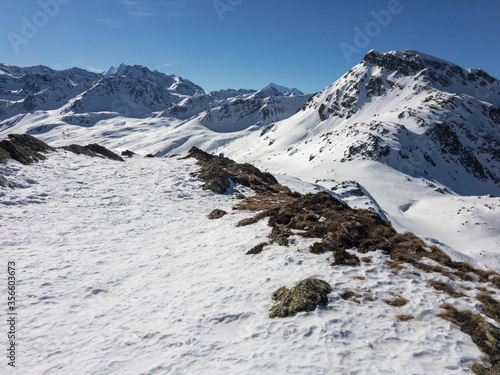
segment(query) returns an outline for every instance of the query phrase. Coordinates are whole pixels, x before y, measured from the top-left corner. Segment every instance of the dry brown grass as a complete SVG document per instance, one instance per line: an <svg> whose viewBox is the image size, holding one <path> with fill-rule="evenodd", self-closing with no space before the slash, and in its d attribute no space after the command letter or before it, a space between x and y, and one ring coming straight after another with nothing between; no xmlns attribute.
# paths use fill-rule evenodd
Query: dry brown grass
<svg viewBox="0 0 500 375"><path fill-rule="evenodd" d="M354 254L347 252L345 249L341 249L334 252L334 260L331 264L331 266L341 265L354 266L358 266L360 265L360 261L358 257Z"/></svg>
<svg viewBox="0 0 500 375"><path fill-rule="evenodd" d="M491 297L492 292L483 292L476 297L484 305L482 309L482 313L495 320L500 324L500 303Z"/></svg>
<svg viewBox="0 0 500 375"><path fill-rule="evenodd" d="M427 273L439 273L445 276L449 276L450 272L446 271L448 270L442 266L434 265L428 265L423 263L417 262L416 262L412 264L414 267L419 269Z"/></svg>
<svg viewBox="0 0 500 375"><path fill-rule="evenodd" d="M263 250L264 247L270 243L267 242L263 242L259 244L253 247L253 248L246 252L247 255L253 255L260 254Z"/></svg>
<svg viewBox="0 0 500 375"><path fill-rule="evenodd" d="M354 292L350 290L345 290L340 296L342 299L347 300L348 300L354 297L358 298L362 298L362 295L358 293ZM358 303L360 302L358 301L354 301Z"/></svg>
<svg viewBox="0 0 500 375"><path fill-rule="evenodd" d="M351 276L351 279L364 281L365 279L366 281L366 277L362 276Z"/></svg>
<svg viewBox="0 0 500 375"><path fill-rule="evenodd" d="M469 334L473 341L485 355L487 359L491 364L493 368L489 369L477 363L472 367L475 373L484 375L499 374L500 368L500 329L494 326L483 319L480 314L475 314L467 310L458 310L450 305L439 306L447 311L438 315L440 317L453 323L459 325L463 333Z"/></svg>
<svg viewBox="0 0 500 375"><path fill-rule="evenodd" d="M414 319L414 316L408 315L398 315L397 318L399 321L404 322Z"/></svg>
<svg viewBox="0 0 500 375"><path fill-rule="evenodd" d="M463 294L455 291L455 289L449 284L445 282L433 281L429 281L429 285L435 289L443 292L446 293L455 298L463 297L465 295Z"/></svg>
<svg viewBox="0 0 500 375"><path fill-rule="evenodd" d="M409 302L408 300L402 297L400 297L394 300L389 301L385 301L388 305L396 307L401 307L405 305Z"/></svg>

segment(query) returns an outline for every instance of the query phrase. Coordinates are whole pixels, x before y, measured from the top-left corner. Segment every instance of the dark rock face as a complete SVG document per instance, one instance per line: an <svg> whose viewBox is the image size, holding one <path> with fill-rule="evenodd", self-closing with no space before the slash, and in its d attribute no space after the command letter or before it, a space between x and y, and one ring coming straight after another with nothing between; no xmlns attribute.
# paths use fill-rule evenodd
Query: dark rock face
<svg viewBox="0 0 500 375"><path fill-rule="evenodd" d="M108 158L112 160L121 161L125 160L118 155L104 147L97 144L90 144L86 146L82 146L74 144L60 148L78 154L80 154L92 157L97 157Z"/></svg>
<svg viewBox="0 0 500 375"><path fill-rule="evenodd" d="M304 311L308 312L313 311L320 305L326 305L328 301L328 295L332 290L331 286L325 281L318 279L305 279L290 289L283 287L279 289L272 294L272 298L275 302L275 306L271 310L270 318L281 317L285 317L294 316L298 313Z"/></svg>
<svg viewBox="0 0 500 375"><path fill-rule="evenodd" d="M124 161L125 160L118 155L104 147L100 145L96 144L90 144L84 147L86 148L86 149L93 152L101 155L112 160L120 161Z"/></svg>
<svg viewBox="0 0 500 375"><path fill-rule="evenodd" d="M72 152L76 154L80 154L92 157L96 157L97 155L89 150L83 146L74 144L70 144L72 145L60 147L62 148L61 149Z"/></svg>
<svg viewBox="0 0 500 375"><path fill-rule="evenodd" d="M193 146L186 158L192 157L198 160L198 164L202 167L201 171L197 173L197 177L207 182L201 187L206 190L211 190L218 193L225 193L230 186L230 180L251 188L257 191L272 190L271 185L279 184L274 176L266 172L262 172L257 168L252 165L247 163L239 164L232 160L221 156L211 155Z"/></svg>
<svg viewBox="0 0 500 375"><path fill-rule="evenodd" d="M9 159L13 159L25 165L29 164L33 162L46 159L46 157L42 154L51 151L55 151L54 149L43 142L27 134L8 134L9 140L4 140L0 142L0 162L4 163Z"/></svg>
<svg viewBox="0 0 500 375"><path fill-rule="evenodd" d="M217 219L221 218L227 214L227 212L223 210L217 209L215 209L208 215L208 219L214 220L212 219Z"/></svg>
<svg viewBox="0 0 500 375"><path fill-rule="evenodd" d="M121 155L129 158L134 157L132 156L136 155L135 153L129 150L126 150L121 152Z"/></svg>

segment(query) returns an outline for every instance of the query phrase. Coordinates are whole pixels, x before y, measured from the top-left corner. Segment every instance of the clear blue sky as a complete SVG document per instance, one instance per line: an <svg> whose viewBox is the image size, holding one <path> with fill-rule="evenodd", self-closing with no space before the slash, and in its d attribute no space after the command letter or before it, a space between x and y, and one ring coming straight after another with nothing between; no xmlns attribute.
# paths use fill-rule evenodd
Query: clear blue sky
<svg viewBox="0 0 500 375"><path fill-rule="evenodd" d="M452 61L466 68L482 68L495 77L500 78L500 0L399 0L358 0L100 0L0 0L0 62L20 66L46 65L57 70L76 66L88 69L103 70L121 63L144 65L168 74L175 74L191 80L207 90L230 88L262 88L270 82L297 88L309 93L323 89L360 61L368 50L374 49L384 52L397 49L414 49ZM364 39L356 37L355 27L370 34ZM348 58L342 50L341 45L351 48ZM378 20L372 15L385 10Z"/></svg>

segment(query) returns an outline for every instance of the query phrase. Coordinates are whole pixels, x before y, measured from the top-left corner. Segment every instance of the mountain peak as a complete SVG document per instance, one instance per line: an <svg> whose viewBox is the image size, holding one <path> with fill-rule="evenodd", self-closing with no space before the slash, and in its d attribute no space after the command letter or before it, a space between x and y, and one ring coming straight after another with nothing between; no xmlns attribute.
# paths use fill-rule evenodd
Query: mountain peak
<svg viewBox="0 0 500 375"><path fill-rule="evenodd" d="M267 89L273 88L280 92L280 93L285 94L304 95L304 93L296 88L291 88L291 89L287 87L278 85L272 82L271 83L261 90L262 91L269 90Z"/></svg>

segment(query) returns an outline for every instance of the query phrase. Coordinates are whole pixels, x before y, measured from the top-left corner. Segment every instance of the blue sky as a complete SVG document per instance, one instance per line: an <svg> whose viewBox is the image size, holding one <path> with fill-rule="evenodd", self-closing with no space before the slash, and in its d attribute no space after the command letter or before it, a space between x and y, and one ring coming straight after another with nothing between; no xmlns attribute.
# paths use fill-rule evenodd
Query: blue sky
<svg viewBox="0 0 500 375"><path fill-rule="evenodd" d="M262 88L270 82L297 88L309 93L318 91L333 82L361 60L367 51L374 49L384 52L397 49L414 49L452 61L466 68L481 68L500 79L500 1L474 0L337 0L65 0L0 0L0 62L20 66L46 65L57 70L76 66L92 70L103 70L121 63L144 65L168 74L175 74L191 80L208 91L229 88Z"/></svg>

